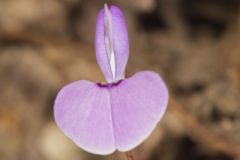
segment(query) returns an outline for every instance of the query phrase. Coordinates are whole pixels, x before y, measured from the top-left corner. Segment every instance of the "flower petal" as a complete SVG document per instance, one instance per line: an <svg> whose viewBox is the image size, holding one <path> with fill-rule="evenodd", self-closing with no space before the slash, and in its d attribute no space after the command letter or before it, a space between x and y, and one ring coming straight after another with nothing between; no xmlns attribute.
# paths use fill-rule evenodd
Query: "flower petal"
<svg viewBox="0 0 240 160"><path fill-rule="evenodd" d="M55 101L54 112L55 120L60 129L81 148L92 153L104 155L112 153L117 149L120 151L127 151L133 149L147 138L153 130L165 112L168 100L168 91L163 81L156 73L145 71L136 74L130 78L124 80L116 84L110 85L100 85L87 81L78 81L64 87L59 93Z"/></svg>
<svg viewBox="0 0 240 160"><path fill-rule="evenodd" d="M96 28L95 45L96 55L97 61L105 77L106 81L110 83L113 82L113 75L111 69L110 62L110 58L107 51L107 47L105 44L105 24L104 19L105 13L103 8L99 13L97 19Z"/></svg>
<svg viewBox="0 0 240 160"><path fill-rule="evenodd" d="M127 64L129 53L129 47L128 34L125 21L125 18L123 14L120 9L116 6L111 5L110 10L112 17L112 28L113 42L113 46L115 55L116 71L115 76L115 80L117 81L124 78L125 73L125 69Z"/></svg>
<svg viewBox="0 0 240 160"><path fill-rule="evenodd" d="M78 81L68 85L61 90L57 97L55 101L54 112L55 120L60 129L81 148L89 152L103 155L112 153L115 150L114 137L112 125L112 120L110 102L110 95L107 89L99 87L98 85L88 81Z"/></svg>
<svg viewBox="0 0 240 160"><path fill-rule="evenodd" d="M126 29L125 19L123 14L119 8L115 6L111 6L109 11L107 5L105 5L104 9L101 10L99 14L97 19L96 30L95 44L96 50L96 55L98 63L105 77L105 78L108 83L116 82L119 80L124 78L125 70L128 59L129 51L129 46L127 28Z"/></svg>
<svg viewBox="0 0 240 160"><path fill-rule="evenodd" d="M139 72L130 78L123 80L118 86L110 88L111 96L112 112L114 133L115 137L115 142L116 148L120 151L127 151L135 147L145 140L148 137L164 114L167 106L168 100L168 91L164 82L156 73L148 71L142 71L144 72Z"/></svg>

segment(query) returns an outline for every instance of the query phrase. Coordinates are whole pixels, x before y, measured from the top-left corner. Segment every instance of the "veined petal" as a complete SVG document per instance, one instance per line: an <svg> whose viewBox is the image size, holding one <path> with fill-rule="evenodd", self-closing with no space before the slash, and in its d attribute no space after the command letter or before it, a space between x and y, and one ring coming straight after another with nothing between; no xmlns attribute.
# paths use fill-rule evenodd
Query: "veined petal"
<svg viewBox="0 0 240 160"><path fill-rule="evenodd" d="M114 133L115 137L115 142L116 148L120 151L127 151L132 149L138 145L146 139L151 133L164 114L165 113L168 101L168 91L166 86L162 79L154 72L146 71L136 73L134 76L124 80L117 86L110 89L111 95L112 112Z"/></svg>
<svg viewBox="0 0 240 160"><path fill-rule="evenodd" d="M125 76L125 69L127 64L129 52L129 49L128 34L125 19L124 15L123 14L120 9L116 6L111 6L110 9L110 11L112 15L112 29L113 41L113 45L115 56L116 69L115 80L117 81L124 78Z"/></svg>
<svg viewBox="0 0 240 160"><path fill-rule="evenodd" d="M78 81L64 87L59 93L55 101L54 112L55 121L61 130L81 148L91 153L105 155L114 152L116 149L120 151L127 151L132 149L144 141L148 137L164 114L168 103L168 92L164 82L162 80L156 73L145 71L137 73L133 76L118 83L107 85L100 85L87 81Z"/></svg>
<svg viewBox="0 0 240 160"><path fill-rule="evenodd" d="M55 121L61 130L81 148L89 152L103 155L112 153L115 150L114 137L112 125L112 119L110 103L110 95L107 89L99 87L91 82L87 81L77 81L63 88L58 95L55 101L54 112Z"/></svg>
<svg viewBox="0 0 240 160"><path fill-rule="evenodd" d="M110 9L110 11L112 15L112 29L113 41L113 45L115 56L116 71L115 76L115 80L117 81L124 78L125 76L125 69L127 64L129 53L129 47L128 34L125 21L125 18L123 14L120 9L116 6L111 6Z"/></svg>
<svg viewBox="0 0 240 160"><path fill-rule="evenodd" d="M96 55L97 61L103 73L105 78L108 83L112 83L114 79L111 68L110 63L110 58L107 50L108 46L106 46L105 42L105 26L104 17L105 13L103 8L99 13L97 19L96 28L95 45Z"/></svg>
<svg viewBox="0 0 240 160"><path fill-rule="evenodd" d="M127 28L126 29L125 19L123 14L119 8L115 6L110 6L110 11L105 3L104 10L103 8L100 12L97 19L95 44L96 46L96 55L98 63L104 75L107 82L109 83L116 82L119 80L124 78L125 70L128 59L129 51L129 46Z"/></svg>

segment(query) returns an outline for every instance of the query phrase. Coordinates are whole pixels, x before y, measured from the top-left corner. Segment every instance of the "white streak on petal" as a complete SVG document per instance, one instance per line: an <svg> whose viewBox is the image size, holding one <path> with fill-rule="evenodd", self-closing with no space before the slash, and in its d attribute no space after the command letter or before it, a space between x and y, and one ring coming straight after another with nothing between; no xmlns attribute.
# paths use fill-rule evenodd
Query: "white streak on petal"
<svg viewBox="0 0 240 160"><path fill-rule="evenodd" d="M103 73L105 78L108 83L112 83L113 81L113 77L111 69L111 67L109 59L108 52L107 50L108 46L106 46L105 35L105 26L104 17L105 13L103 8L99 13L97 18L96 29L95 46L96 51L96 55L97 61Z"/></svg>
<svg viewBox="0 0 240 160"><path fill-rule="evenodd" d="M104 28L105 33L104 35L105 45L107 49L109 59L112 73L113 77L114 80L115 78L115 57L114 53L115 55L113 48L113 43L112 26L112 17L111 12L110 12L108 7L106 3L104 6Z"/></svg>
<svg viewBox="0 0 240 160"><path fill-rule="evenodd" d="M124 16L122 12L118 7L113 5L113 6L110 7L110 11L112 16L112 27L113 41L113 45L115 56L116 71L115 76L115 81L117 81L125 78L125 69L127 64L129 52L129 47L128 34Z"/></svg>
<svg viewBox="0 0 240 160"><path fill-rule="evenodd" d="M107 82L112 83L116 82L124 78L125 70L127 64L129 52L128 35L126 26L125 22L125 18L123 14L119 8L115 6L110 6L110 10L106 4L105 4L104 8L99 12L97 20L96 29L96 37L95 41L96 49L96 55L98 63L104 75Z"/></svg>

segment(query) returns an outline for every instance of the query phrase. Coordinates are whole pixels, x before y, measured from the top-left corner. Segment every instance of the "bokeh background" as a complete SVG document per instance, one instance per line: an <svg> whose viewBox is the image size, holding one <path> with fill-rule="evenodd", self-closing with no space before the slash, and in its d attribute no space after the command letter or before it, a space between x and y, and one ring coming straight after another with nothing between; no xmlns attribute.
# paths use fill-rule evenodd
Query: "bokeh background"
<svg viewBox="0 0 240 160"><path fill-rule="evenodd" d="M169 88L171 96L168 109L164 117L152 134L147 140L133 151L137 160L240 160L240 4L239 0L112 0L107 3L118 5L123 11L126 17L130 43L130 57L127 69L127 77L140 70L152 70L158 72L166 82ZM53 119L53 105L55 97L60 88L70 82L81 79L86 79L94 81L104 81L103 77L95 59L94 43L96 15L106 1L100 0L0 0L0 160L125 160L124 154L117 152L109 156L98 156L89 154L76 147L57 127Z"/></svg>

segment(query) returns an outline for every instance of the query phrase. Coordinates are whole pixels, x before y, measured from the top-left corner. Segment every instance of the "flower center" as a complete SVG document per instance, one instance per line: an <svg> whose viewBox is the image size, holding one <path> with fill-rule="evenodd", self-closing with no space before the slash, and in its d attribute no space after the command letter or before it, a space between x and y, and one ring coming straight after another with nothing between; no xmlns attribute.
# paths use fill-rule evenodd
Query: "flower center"
<svg viewBox="0 0 240 160"><path fill-rule="evenodd" d="M100 83L96 83L99 87L104 88L111 88L119 85L122 81L123 80L119 80L119 81L112 83L108 83L104 84Z"/></svg>

